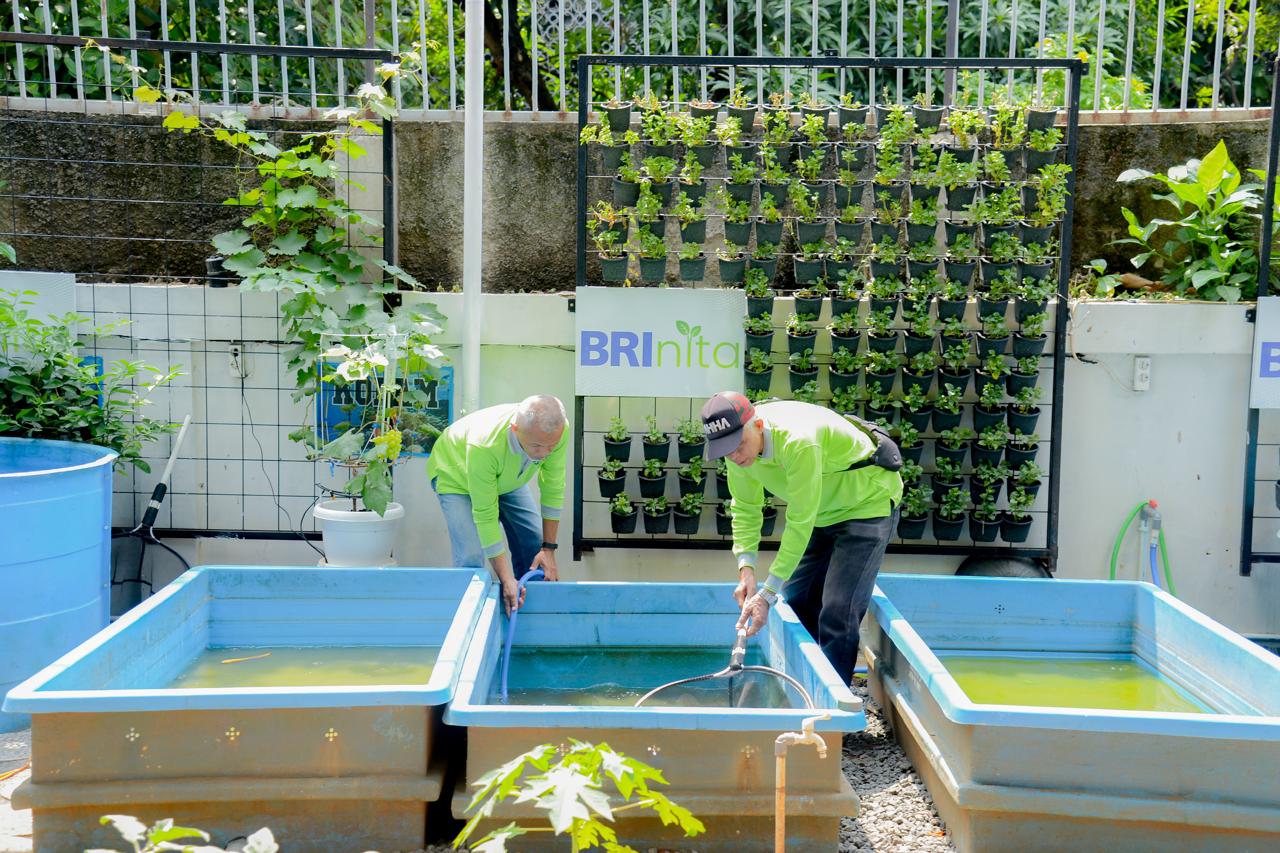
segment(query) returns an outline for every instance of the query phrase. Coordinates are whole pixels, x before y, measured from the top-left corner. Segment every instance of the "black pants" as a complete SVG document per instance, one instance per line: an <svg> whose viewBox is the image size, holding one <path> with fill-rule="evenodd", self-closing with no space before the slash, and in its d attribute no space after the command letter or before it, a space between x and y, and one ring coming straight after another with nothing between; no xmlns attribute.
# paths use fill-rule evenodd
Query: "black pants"
<svg viewBox="0 0 1280 853"><path fill-rule="evenodd" d="M784 585L781 594L816 641L845 684L851 681L859 644L859 626L868 606L871 593L889 541L895 528L898 513L896 509L887 517L853 520L814 528L808 546L795 571Z"/></svg>

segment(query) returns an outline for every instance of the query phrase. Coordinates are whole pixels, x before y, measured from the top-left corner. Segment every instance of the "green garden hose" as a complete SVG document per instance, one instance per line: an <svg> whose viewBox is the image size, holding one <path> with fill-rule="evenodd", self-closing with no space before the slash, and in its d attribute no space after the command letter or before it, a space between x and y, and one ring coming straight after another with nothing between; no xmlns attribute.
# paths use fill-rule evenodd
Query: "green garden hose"
<svg viewBox="0 0 1280 853"><path fill-rule="evenodd" d="M1151 501L1142 501L1129 513L1121 527L1115 541L1111 557L1109 579L1113 581L1116 579L1117 564L1118 558L1124 539L1133 521L1144 507L1148 506ZM1162 527L1158 532L1158 542L1167 589L1173 595L1177 595L1170 570L1164 533Z"/></svg>

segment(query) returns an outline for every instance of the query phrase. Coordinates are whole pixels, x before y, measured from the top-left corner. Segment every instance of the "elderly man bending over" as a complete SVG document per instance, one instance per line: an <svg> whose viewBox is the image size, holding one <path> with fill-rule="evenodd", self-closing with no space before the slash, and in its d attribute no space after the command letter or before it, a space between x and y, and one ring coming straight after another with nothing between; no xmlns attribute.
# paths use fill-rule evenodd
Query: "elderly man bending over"
<svg viewBox="0 0 1280 853"><path fill-rule="evenodd" d="M519 607L518 579L533 568L542 568L548 581L559 580L554 552L564 497L567 440L565 407L556 397L538 394L515 404L504 404L476 411L451 424L438 438L428 462L428 470L449 530L454 566L481 567L486 557L501 583L507 613ZM528 484L537 475L542 507L536 506Z"/></svg>

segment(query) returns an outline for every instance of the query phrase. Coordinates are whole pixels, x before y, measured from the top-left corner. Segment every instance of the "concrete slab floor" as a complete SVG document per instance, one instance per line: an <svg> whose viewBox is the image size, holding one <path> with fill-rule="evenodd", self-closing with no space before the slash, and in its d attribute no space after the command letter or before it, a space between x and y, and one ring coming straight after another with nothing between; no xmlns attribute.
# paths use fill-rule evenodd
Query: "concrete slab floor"
<svg viewBox="0 0 1280 853"><path fill-rule="evenodd" d="M0 853L30 853L32 849L32 822L30 810L18 811L11 808L9 798L15 788L30 775L29 767L31 732L27 730L0 734L0 777L19 768L25 768L0 782Z"/></svg>

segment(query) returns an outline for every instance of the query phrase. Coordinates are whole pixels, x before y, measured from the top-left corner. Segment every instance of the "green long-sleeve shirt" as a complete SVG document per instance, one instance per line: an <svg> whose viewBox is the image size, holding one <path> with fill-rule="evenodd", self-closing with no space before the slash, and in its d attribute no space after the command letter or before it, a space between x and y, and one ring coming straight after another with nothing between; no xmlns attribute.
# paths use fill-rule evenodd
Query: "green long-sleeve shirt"
<svg viewBox="0 0 1280 853"><path fill-rule="evenodd" d="M498 511L498 496L521 488L537 474L541 500L541 514L544 519L559 520L564 499L568 429L545 460L531 460L524 452L510 428L517 413L517 404L503 404L476 411L454 422L438 437L427 463L429 477L435 479L435 490L440 494L466 494L471 498L472 514L486 558L498 557L505 551Z"/></svg>
<svg viewBox="0 0 1280 853"><path fill-rule="evenodd" d="M764 422L764 446L762 456L745 468L728 461L727 478L732 498L733 551L741 565L755 565L759 545L766 489L787 502L785 529L765 586L776 592L793 573L809 543L813 528L853 519L877 518L889 515L903 494L901 475L872 465L848 472L849 466L874 454L875 440L837 413L818 405L789 401L760 404L755 411Z"/></svg>

